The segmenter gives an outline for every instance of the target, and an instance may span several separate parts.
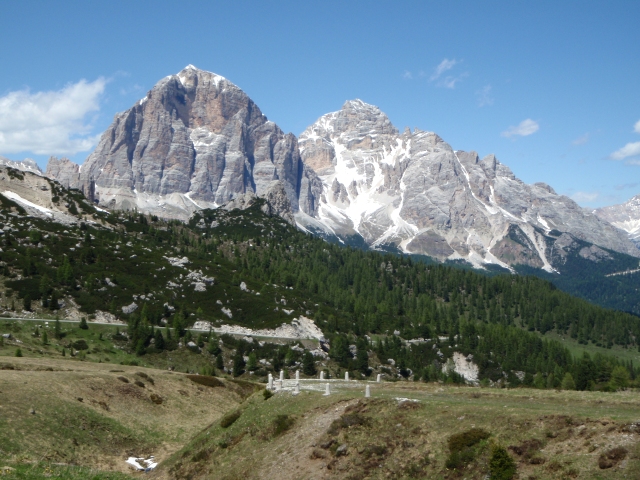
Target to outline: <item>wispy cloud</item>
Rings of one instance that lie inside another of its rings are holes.
[[[528,136],[538,131],[539,129],[539,124],[535,121],[531,119],[527,119],[522,121],[519,125],[515,126],[510,126],[508,129],[501,133],[501,135],[508,138],[514,136]]]
[[[430,80],[433,81],[437,80],[443,73],[447,71],[452,69],[458,63],[458,61],[454,59],[450,60],[445,58],[435,69],[433,74],[431,75]]]
[[[494,104],[494,99],[491,94],[492,86],[490,85],[486,85],[481,89],[476,92],[478,99],[478,107],[490,106]]]
[[[590,137],[590,133],[586,133],[582,135],[574,140],[573,140],[572,144],[578,146],[576,145],[581,145],[585,144],[589,141]]]
[[[413,79],[413,76],[411,72],[407,70],[406,69],[402,76],[404,79],[409,80]]]
[[[632,183],[620,184],[613,187],[617,190],[631,189],[636,187],[636,186],[640,185],[640,182],[634,182]]]
[[[636,133],[640,133],[640,120],[639,120],[635,123],[634,128],[634,130]]]
[[[593,202],[600,197],[600,192],[586,192],[578,191],[571,195],[571,199],[578,203],[586,203]]]
[[[456,84],[469,75],[467,71],[458,75],[442,75],[454,68],[458,64],[462,62],[455,59],[450,60],[446,58],[435,68],[429,79],[432,82],[436,82],[437,86],[451,89],[455,88]]]
[[[91,149],[96,143],[99,136],[91,136],[92,126],[88,116],[91,112],[97,112],[100,107],[100,100],[107,82],[103,77],[91,82],[82,80],[74,84],[70,84],[58,91],[48,91],[31,93],[28,89],[11,92],[0,98],[0,153],[31,152],[38,155],[57,154],[71,155]]]

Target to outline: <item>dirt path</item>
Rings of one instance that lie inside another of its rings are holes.
[[[320,480],[329,478],[333,473],[327,469],[328,459],[312,459],[311,454],[321,438],[333,421],[340,417],[348,406],[357,403],[358,399],[337,403],[326,409],[318,409],[311,415],[307,415],[300,427],[295,430],[281,447],[274,451],[273,460],[266,467],[259,478],[276,478],[280,480]]]

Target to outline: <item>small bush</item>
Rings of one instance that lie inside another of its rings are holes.
[[[82,351],[83,350],[88,350],[89,348],[88,344],[87,343],[84,339],[79,339],[72,343],[72,347],[76,350]]]
[[[16,357],[23,357],[23,356],[22,352],[20,348],[17,348],[15,354]]]
[[[625,458],[628,452],[624,447],[615,447],[602,454],[599,458],[598,464],[600,469],[606,469],[614,467],[616,464]]]
[[[449,469],[458,469],[472,462],[476,456],[476,449],[472,447],[489,438],[490,434],[483,429],[475,428],[470,429],[470,430],[453,435],[448,440],[448,445],[450,453],[444,465]]]
[[[337,435],[341,429],[350,427],[354,426],[365,425],[369,420],[365,417],[356,413],[346,413],[339,418],[333,421],[329,428],[327,433],[330,435]]]
[[[277,415],[273,422],[273,428],[274,436],[278,436],[282,434],[291,428],[295,423],[295,419],[288,415]]]
[[[270,390],[264,388],[263,393],[264,400],[268,400],[270,398],[274,395]]]
[[[195,383],[205,386],[210,387],[224,387],[224,383],[216,377],[204,375],[187,375],[187,378]]]
[[[126,377],[122,376],[118,376],[117,379],[124,383],[129,383],[129,381]]]
[[[491,434],[482,429],[476,428],[469,429],[470,430],[457,434],[451,436],[448,441],[448,447],[451,452],[460,451],[467,447],[471,447],[483,440],[488,439]]]
[[[226,415],[222,418],[220,422],[220,426],[225,429],[229,427],[239,419],[242,414],[241,410],[237,410],[235,411],[230,413]]]
[[[150,399],[153,403],[158,404],[158,405],[163,403],[163,398],[156,394],[151,394],[150,397]]]
[[[489,462],[490,478],[493,480],[510,480],[516,474],[516,465],[514,461],[510,456],[505,448],[496,444],[492,449],[491,457]]]

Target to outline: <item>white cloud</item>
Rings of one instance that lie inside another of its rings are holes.
[[[91,82],[82,80],[74,84],[70,84],[58,91],[51,91],[31,93],[28,89],[9,93],[0,99],[0,153],[32,152],[39,155],[56,154],[71,155],[91,149],[97,142],[99,136],[91,136],[92,125],[86,117],[92,112],[98,111],[100,107],[99,101],[107,82],[103,77]]]
[[[600,192],[585,192],[579,191],[572,194],[570,198],[579,203],[584,202],[586,203],[595,201],[600,196]]]
[[[585,133],[576,139],[571,143],[574,145],[582,145],[587,143],[590,137],[590,135],[589,133]]]
[[[635,123],[634,128],[634,130],[636,133],[640,133],[640,120],[639,120]]]
[[[505,137],[520,136],[527,136],[532,134],[539,130],[539,124],[535,121],[531,119],[526,119],[521,122],[518,126],[511,126],[505,131],[500,134]]]
[[[464,78],[468,76],[468,72],[466,72],[456,77],[450,76],[448,76],[442,79],[438,82],[438,86],[445,87],[445,88],[454,89],[457,82],[461,81]]]
[[[435,69],[433,73],[430,78],[431,81],[437,80],[443,73],[453,68],[458,62],[458,61],[454,59],[450,60],[445,58]]]
[[[434,82],[435,80],[437,86],[451,89],[455,88],[456,84],[469,75],[467,71],[459,75],[451,75],[443,76],[444,73],[450,70],[461,61],[453,59],[450,60],[445,58],[434,70],[433,74],[430,76],[429,81]]]
[[[413,76],[411,72],[407,70],[406,69],[403,75],[403,78],[408,80],[413,79]]]
[[[478,97],[478,106],[480,107],[489,106],[493,105],[494,99],[491,95],[491,91],[492,89],[491,85],[487,85],[475,93]]]
[[[628,143],[620,149],[614,152],[609,157],[614,160],[621,160],[625,159],[629,157],[638,156],[640,155],[640,142],[635,142],[631,143]],[[630,163],[637,164],[634,162],[627,162]]]

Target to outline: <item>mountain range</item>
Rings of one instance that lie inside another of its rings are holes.
[[[66,186],[80,189],[103,208],[134,209],[167,218],[187,219],[195,211],[234,201],[239,202],[256,195],[267,198],[279,213],[293,217],[300,228],[342,242],[433,257],[439,260],[465,260],[476,266],[493,264],[509,269],[516,264],[556,272],[566,259],[569,246],[582,241],[579,255],[597,261],[613,251],[640,258],[640,251],[630,239],[638,235],[638,207],[631,202],[623,213],[613,213],[613,206],[592,213],[544,183],[525,184],[491,154],[481,159],[476,153],[455,150],[435,133],[418,130],[400,132],[380,109],[359,100],[347,101],[339,111],[323,115],[297,138],[267,119],[247,94],[224,77],[189,66],[177,74],[162,78],[145,97],[116,117],[82,167],[66,159],[51,158],[45,174]]]

